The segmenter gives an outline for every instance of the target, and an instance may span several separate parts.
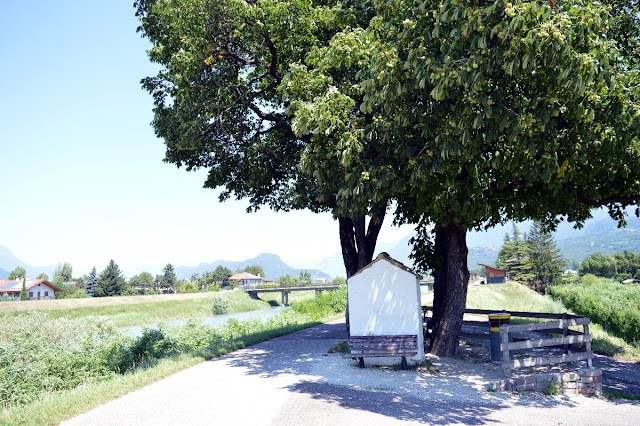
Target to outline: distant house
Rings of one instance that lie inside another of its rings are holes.
[[[251,274],[247,272],[242,272],[237,274],[233,275],[228,278],[228,281],[234,281],[236,285],[240,286],[243,288],[256,288],[258,284],[261,284],[265,281],[262,277]]]
[[[318,277],[312,277],[311,279],[311,283],[314,284],[326,284],[327,280],[326,278]]]
[[[63,290],[44,279],[26,279],[26,287],[28,294],[28,300],[34,300],[53,299],[56,292],[61,292]],[[19,279],[17,280],[4,280],[0,281],[0,297],[5,296],[15,298],[19,298],[22,289],[23,279]]]
[[[498,283],[502,283],[506,282],[506,274],[507,270],[503,269],[500,269],[483,264],[477,264],[484,267],[485,267],[486,273],[486,284]]]

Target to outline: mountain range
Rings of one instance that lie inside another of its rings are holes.
[[[298,276],[302,270],[291,267],[282,261],[282,260],[277,254],[263,253],[254,258],[241,261],[218,260],[210,263],[201,263],[196,266],[180,266],[174,268],[177,277],[182,279],[189,278],[193,273],[201,274],[206,271],[213,271],[219,266],[223,266],[228,268],[233,271],[252,265],[258,265],[262,266],[266,277],[271,278],[277,278],[286,275],[291,275]],[[331,279],[331,275],[316,269],[307,269],[312,278],[322,278]]]
[[[564,258],[570,261],[579,261],[598,251],[606,255],[625,250],[629,250],[640,253],[640,220],[629,209],[626,228],[617,228],[617,222],[610,218],[605,210],[595,210],[592,219],[587,220],[581,229],[574,229],[573,225],[564,222],[560,224],[554,234],[558,246]],[[284,275],[299,275],[300,269],[289,266],[276,254],[264,253],[254,258],[241,261],[218,260],[208,263],[201,263],[196,266],[175,266],[176,275],[180,278],[188,278],[194,273],[200,274],[206,271],[214,270],[217,266],[222,265],[234,271],[249,265],[260,264],[269,278],[277,278]],[[472,231],[467,234],[467,243],[469,248],[468,263],[469,269],[476,268],[478,263],[495,264],[497,255],[507,233],[512,234],[513,225],[507,224],[497,226],[486,231]],[[46,273],[51,278],[56,266],[31,266],[16,257],[9,248],[0,245],[0,279],[5,279],[16,266],[22,266],[30,277],[34,277],[41,273]],[[337,253],[331,256],[321,259],[308,270],[313,278],[329,278],[337,276],[346,276],[341,254]],[[415,234],[409,234],[396,243],[381,243],[376,246],[376,254],[385,250],[393,257],[408,266],[414,264],[409,257],[412,249],[409,241]],[[532,222],[522,222],[517,225],[521,232],[528,232]]]

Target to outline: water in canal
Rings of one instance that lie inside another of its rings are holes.
[[[278,306],[273,308],[225,314],[194,318],[213,328],[226,324],[231,319],[235,319],[239,321],[253,319],[258,319],[264,322],[269,318],[282,312],[289,307]],[[121,329],[134,337],[141,336],[143,327],[152,328],[157,328],[158,323],[151,323],[149,324],[121,327]],[[186,324],[187,319],[180,319],[178,320],[171,320],[165,321],[163,322],[169,326],[180,326]]]

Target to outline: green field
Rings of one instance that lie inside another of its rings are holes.
[[[280,293],[264,293],[260,295],[260,300],[251,299],[243,290],[189,294],[96,298],[86,299],[68,299],[45,301],[30,301],[29,310],[36,311],[46,311],[53,318],[67,318],[74,319],[92,316],[106,316],[118,327],[144,324],[177,319],[197,318],[213,314],[212,309],[214,297],[224,297],[228,299],[230,304],[230,312],[239,312],[262,309],[280,305]],[[23,302],[2,302],[0,306],[0,311],[10,315],[20,315],[25,312]],[[314,298],[314,291],[290,292],[289,301],[295,302]]]

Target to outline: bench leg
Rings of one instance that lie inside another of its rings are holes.
[[[358,368],[359,366],[359,368],[363,368],[365,367],[364,358],[360,357],[359,360]]]
[[[408,370],[408,366],[407,361],[405,356],[402,357],[401,365],[401,369],[404,370]]]

